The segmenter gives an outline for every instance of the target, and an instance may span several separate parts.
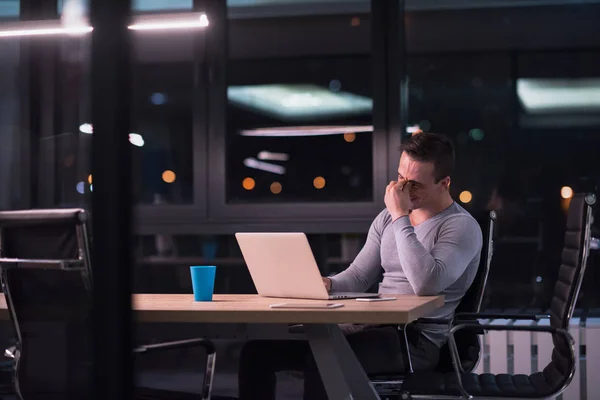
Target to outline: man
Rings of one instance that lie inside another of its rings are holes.
[[[383,268],[383,280],[379,287],[379,293],[387,294],[445,295],[445,305],[429,317],[444,318],[452,315],[459,302],[473,281],[478,268],[482,244],[481,229],[473,217],[453,200],[449,192],[454,163],[454,151],[450,140],[440,134],[419,133],[406,140],[402,145],[397,181],[393,181],[387,186],[384,199],[386,207],[376,218],[370,228],[365,245],[349,268],[335,276],[323,279],[327,290],[363,292],[375,284]],[[239,382],[240,400],[274,400],[275,372],[283,370],[303,370],[305,376],[304,399],[319,400],[327,397],[308,344],[301,341],[255,341],[247,344],[242,351],[240,363]],[[343,326],[348,341],[367,374],[400,373],[406,371],[408,361],[403,350],[403,337],[396,326],[365,326]],[[447,330],[443,325],[412,324],[407,331],[412,364],[415,371],[435,369],[439,358],[439,349],[445,343]]]

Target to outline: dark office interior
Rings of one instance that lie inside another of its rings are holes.
[[[0,211],[82,208],[88,212],[93,276],[94,388],[88,398],[132,398],[133,381],[184,392],[200,393],[205,362],[202,348],[180,348],[139,359],[122,350],[138,343],[157,343],[209,336],[217,348],[212,398],[236,398],[238,352],[245,341],[231,324],[156,323],[136,320],[129,294],[191,294],[190,265],[216,265],[215,294],[257,294],[234,234],[238,232],[305,232],[322,275],[331,276],[347,268],[364,245],[371,222],[384,207],[385,187],[397,177],[400,142],[422,131],[449,136],[456,150],[456,166],[450,189],[451,196],[484,227],[491,210],[496,213],[491,264],[481,311],[544,314],[551,308],[564,250],[569,204],[576,194],[600,194],[600,2],[595,0],[35,0],[0,0]],[[592,380],[590,342],[599,335],[585,334],[600,315],[598,242],[592,238],[584,278],[575,302],[577,374],[560,399],[593,399],[600,389]],[[130,29],[136,24],[203,14],[207,25],[185,29]],[[302,375],[283,371],[278,382],[278,399],[302,399]],[[14,359],[6,356],[0,363],[0,386],[7,399],[19,398],[14,386]],[[9,349],[19,342],[9,317],[0,321],[0,347]],[[482,372],[494,372],[493,344],[486,342],[482,366]],[[517,373],[515,349],[508,338],[508,373]],[[600,237],[599,224],[591,222],[591,237]],[[60,349],[48,355],[65,365]]]

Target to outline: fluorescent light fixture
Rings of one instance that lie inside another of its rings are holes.
[[[240,131],[240,135],[244,136],[267,137],[289,137],[312,136],[320,136],[344,134],[349,132],[358,133],[365,133],[373,131],[373,125],[363,125],[361,126],[301,126],[283,127],[263,128],[244,130]]]
[[[130,133],[129,136],[129,142],[133,145],[137,147],[143,147],[145,143],[144,139],[143,139],[142,135],[135,133]]]
[[[346,92],[333,92],[320,86],[308,84],[266,84],[268,85],[228,86],[228,99],[232,104],[272,117],[284,120],[293,120],[342,117],[367,114],[371,112],[373,105],[372,99]]]
[[[249,129],[240,131],[240,135],[244,136],[281,137],[318,136],[335,135],[349,133],[366,133],[373,132],[374,128],[372,125],[362,125],[360,126],[302,126],[280,127]],[[278,153],[272,153],[265,151],[259,153],[258,158],[262,160],[266,160],[287,161],[287,159],[267,158],[265,157],[279,157]],[[423,132],[418,125],[406,127],[406,133],[410,133]],[[287,154],[282,154],[280,157],[287,156]]]
[[[260,151],[257,156],[259,160],[281,161],[288,161],[289,159],[289,155],[285,153],[278,153],[266,151]]]
[[[138,31],[161,30],[174,30],[204,28],[209,26],[209,21],[205,13],[187,13],[185,14],[177,14],[158,16],[140,16],[136,18],[137,20],[132,25],[128,26],[129,29]]]
[[[61,35],[84,35],[94,30],[91,26],[83,24],[75,25],[63,26],[60,20],[56,20],[54,21],[21,21],[17,23],[6,23],[0,24],[0,38],[36,36]]]
[[[547,79],[528,78],[517,80],[517,93],[520,101],[528,114],[551,114],[560,113],[579,114],[596,113],[600,112],[600,78],[556,79]]]
[[[71,17],[61,20],[35,21],[24,21],[5,23],[0,24],[0,38],[7,37],[43,36],[52,35],[84,35],[93,31],[93,27],[89,25],[88,21],[84,18],[78,18]],[[133,23],[127,27],[131,30],[140,31],[175,30],[179,30],[203,28],[209,26],[209,21],[205,13],[180,13],[178,14],[142,15],[133,17]]]
[[[282,166],[261,161],[254,158],[246,158],[243,162],[245,166],[251,168],[282,175],[286,174],[286,168]]]
[[[79,129],[81,133],[88,134],[93,134],[93,126],[89,123],[85,123],[81,125],[80,125]]]

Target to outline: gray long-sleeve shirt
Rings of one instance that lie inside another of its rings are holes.
[[[445,305],[427,317],[446,318],[451,316],[465,293],[473,281],[478,269],[482,245],[482,234],[479,223],[463,208],[455,202],[451,206],[429,219],[413,227],[408,216],[402,217],[393,222],[388,210],[383,210],[372,223],[364,246],[351,265],[344,271],[332,277],[332,290],[339,291],[364,292],[375,283],[383,268],[383,280],[379,287],[379,293],[387,294],[445,295]],[[419,326],[425,336],[440,347],[446,342],[447,329],[444,325],[421,324]]]

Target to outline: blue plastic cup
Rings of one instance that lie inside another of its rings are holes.
[[[212,301],[215,280],[216,266],[191,266],[190,268],[193,292],[195,301]]]

